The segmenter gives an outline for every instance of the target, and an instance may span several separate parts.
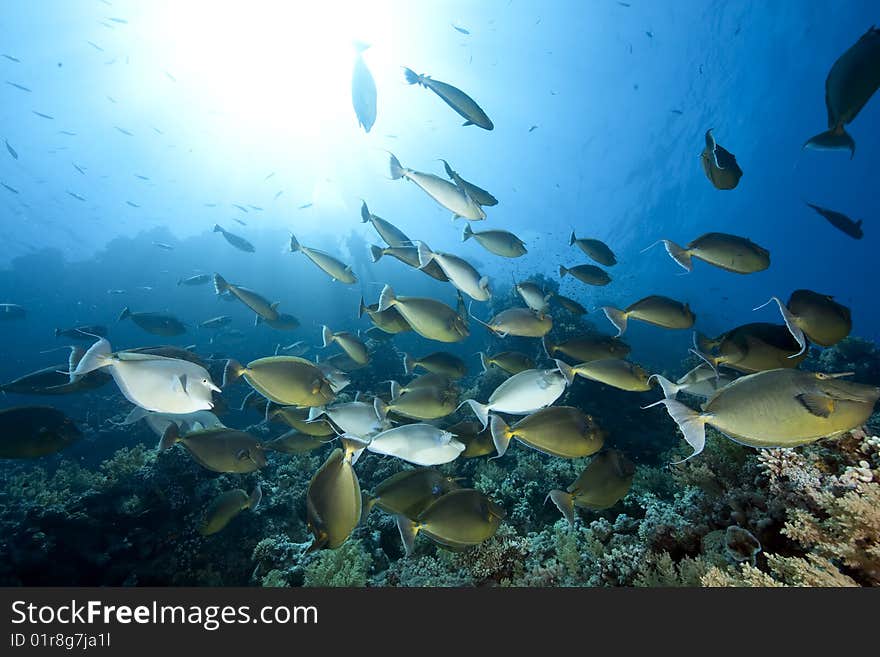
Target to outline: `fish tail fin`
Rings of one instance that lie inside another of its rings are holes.
[[[575,244],[577,238],[576,237],[575,232],[573,229],[570,236],[569,244],[570,246]]]
[[[413,372],[416,365],[415,359],[409,354],[404,351],[403,357],[403,361],[404,371],[406,375],[411,375]]]
[[[221,387],[223,388],[239,379],[246,370],[236,359],[228,359],[224,369]]]
[[[131,316],[131,312],[129,307],[125,306],[118,317],[117,321],[121,321]]]
[[[428,265],[432,261],[434,254],[424,242],[419,241],[417,244],[417,250],[419,262],[419,268],[422,269]]]
[[[692,271],[692,260],[690,252],[670,240],[664,240],[661,240],[667,252],[677,264],[689,272]]]
[[[289,253],[293,253],[301,250],[301,246],[296,238],[293,233],[291,233],[289,243]]]
[[[398,399],[401,395],[401,385],[396,381],[392,380],[389,382],[390,386],[390,392],[392,401]]]
[[[489,424],[489,406],[482,404],[473,399],[468,399],[462,403],[467,403],[480,421],[484,430]]]
[[[213,280],[214,285],[216,294],[219,295],[228,291],[229,285],[225,279],[219,274],[215,272]]]
[[[322,406],[318,406],[316,407],[310,407],[308,413],[307,422],[312,422],[316,420],[325,413],[325,408]]]
[[[574,503],[574,495],[562,490],[555,489],[550,491],[547,498],[551,499],[558,509],[563,515],[571,527],[574,527],[575,516]]]
[[[565,267],[561,264],[559,267],[559,272],[560,278],[563,278],[569,273],[569,269]]]
[[[93,371],[111,365],[110,357],[112,350],[110,343],[104,338],[100,338],[84,353],[76,364],[75,368],[70,374],[72,381],[85,375]],[[72,352],[69,362],[72,362],[74,354]]]
[[[388,409],[388,405],[379,397],[375,397],[373,405],[377,416],[380,421],[385,421],[387,418]]]
[[[212,232],[224,232],[224,230],[220,225],[215,223],[214,227]]]
[[[485,373],[489,371],[489,363],[485,352],[478,352],[479,354],[482,369],[481,373]]]
[[[81,346],[70,346],[70,352],[68,360],[68,370],[70,373],[70,382],[73,383],[80,377],[74,373],[77,366],[82,359],[86,352]]]
[[[390,285],[386,284],[383,288],[379,298],[378,309],[381,312],[387,310],[397,303],[397,299]]]
[[[258,482],[254,488],[248,499],[247,506],[250,510],[254,510],[258,507],[262,500],[263,495],[261,487]]]
[[[677,384],[670,381],[661,375],[659,374],[653,374],[648,379],[648,383],[650,384],[652,379],[656,380],[660,386],[664,394],[664,398],[671,399],[675,399],[677,394],[682,388],[683,386]]]
[[[360,522],[362,524],[366,522],[369,515],[377,501],[377,498],[373,495],[366,491],[362,491],[362,510]]]
[[[379,261],[383,255],[383,251],[382,247],[375,245],[370,245],[371,258],[373,263],[375,263]]]
[[[466,241],[474,235],[474,234],[469,224],[466,224],[463,230],[462,237],[462,242]]]
[[[421,76],[408,67],[404,67],[404,75],[407,83],[411,85],[417,84],[421,84],[422,82]]]
[[[159,444],[159,450],[164,451],[169,449],[181,439],[179,427],[174,423],[172,422],[164,431]]]
[[[855,142],[851,135],[847,133],[843,125],[841,125],[818,134],[807,140],[802,147],[802,149],[815,148],[833,148],[838,149],[845,148],[850,150],[852,160],[855,154],[856,146]]]
[[[368,443],[355,436],[348,434],[343,434],[340,438],[344,451],[344,460],[348,461],[351,465],[355,464],[364,450],[367,448]]]
[[[556,366],[565,379],[568,386],[572,384],[577,373],[576,369],[563,361],[558,359],[553,359]]]
[[[402,515],[396,515],[395,519],[405,550],[405,554],[408,558],[413,552],[415,539],[420,527],[417,523]]]
[[[54,331],[54,337],[58,338],[61,334],[62,329],[58,328],[55,328]]]
[[[322,325],[322,340],[323,342],[322,347],[324,348],[328,347],[332,343],[334,339],[334,335],[330,328],[326,325]]]
[[[405,170],[404,168],[394,154],[389,153],[390,159],[389,163],[390,169],[390,174],[392,179],[396,180],[402,178],[405,174]]]
[[[499,458],[505,454],[508,448],[513,435],[507,423],[498,415],[490,415],[490,431],[497,454],[494,458]]]
[[[625,332],[627,325],[627,314],[622,310],[609,306],[604,306],[601,308],[608,319],[615,327],[619,331],[615,337],[619,337]]]
[[[362,223],[366,223],[370,221],[371,217],[371,214],[365,201],[362,200],[361,215]]]
[[[757,310],[775,301],[778,306],[784,321],[789,331],[800,347],[800,350],[796,353],[789,355],[788,358],[794,358],[799,356],[805,352],[807,348],[807,344],[806,337],[803,331],[797,324],[797,320],[780,298],[773,296],[769,301],[755,308]]]
[[[557,349],[557,345],[554,344],[546,335],[542,337],[542,345],[544,349],[545,353],[548,358],[553,358],[553,352]]]
[[[361,296],[359,304],[358,313],[358,318],[361,318],[367,309],[363,296]]]
[[[675,421],[682,433],[685,440],[694,450],[691,455],[680,461],[674,462],[676,464],[689,460],[703,451],[705,444],[705,430],[706,418],[698,412],[675,400],[666,398],[653,403],[643,408],[650,408],[660,404],[664,405],[671,418]]]

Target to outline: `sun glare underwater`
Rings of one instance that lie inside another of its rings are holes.
[[[880,146],[880,33],[876,3],[713,1],[466,2],[13,0],[0,7],[0,339],[0,584],[170,586],[873,586],[880,583],[880,312],[876,303]]]

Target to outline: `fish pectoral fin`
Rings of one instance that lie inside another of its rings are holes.
[[[172,379],[172,391],[177,392],[186,392],[186,388],[187,378],[186,374],[182,374]]]
[[[812,414],[819,417],[826,418],[835,410],[835,400],[827,395],[816,393],[803,393],[796,396],[799,402]]]
[[[461,125],[463,126],[467,126],[474,125],[474,123],[472,121],[468,120]]]

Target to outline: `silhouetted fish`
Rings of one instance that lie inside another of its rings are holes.
[[[862,224],[862,220],[854,221],[845,215],[841,213],[818,206],[806,202],[807,205],[813,209],[835,227],[846,234],[855,239],[860,239],[863,237]]]

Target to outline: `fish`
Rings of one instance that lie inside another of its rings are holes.
[[[345,352],[350,357],[358,364],[365,365],[370,362],[370,356],[364,343],[354,334],[344,331],[334,333],[328,326],[322,324],[322,338],[323,342],[322,347],[325,348],[336,342]]]
[[[20,63],[21,60],[11,55],[5,54],[1,55],[7,59],[16,63]]]
[[[9,144],[8,140],[3,140],[5,141],[5,145],[7,150],[12,157],[17,160],[19,157],[17,151]]]
[[[21,319],[26,317],[27,312],[23,306],[12,303],[0,303],[0,321],[4,320]]]
[[[530,282],[526,282],[516,283],[514,280],[514,288],[529,308],[541,316],[549,310],[549,301],[550,295],[544,293],[542,289],[537,284]]]
[[[277,200],[283,193],[283,190],[279,190],[273,197],[273,200]]]
[[[131,312],[129,307],[125,307],[120,314],[118,320],[130,319],[143,330],[154,335],[169,336],[174,336],[186,333],[186,327],[180,320],[173,316],[168,314],[155,312]]]
[[[308,203],[298,206],[298,209],[303,210],[301,209],[306,209],[312,207],[313,203],[309,202],[311,203]]]
[[[472,237],[484,248],[491,253],[504,257],[513,258],[520,257],[528,252],[523,241],[511,232],[500,230],[491,230],[476,232],[471,229],[470,224],[466,224],[462,236],[462,242],[466,241]]]
[[[233,203],[231,205],[236,208],[245,213],[248,213],[248,209],[242,205]]]
[[[573,528],[575,516],[574,510],[575,506],[595,511],[612,507],[629,492],[635,473],[635,465],[618,450],[607,450],[596,455],[579,476],[566,490],[551,490],[548,496]]]
[[[100,370],[94,371],[82,376],[74,377],[70,374],[75,369],[85,352],[80,346],[70,347],[70,353],[67,363],[54,365],[26,374],[11,381],[0,385],[0,392],[33,395],[59,395],[95,389],[104,385],[112,379],[108,373]]]
[[[353,462],[362,446],[354,441],[345,440],[343,448],[336,448],[313,476],[309,484],[306,494],[307,527],[313,536],[313,541],[307,550],[310,552],[326,548],[335,549],[343,544],[361,519],[362,511],[362,495],[357,475],[353,467]]]
[[[377,113],[377,91],[375,81],[361,54],[370,46],[358,42],[356,46],[356,53],[353,68],[351,86],[352,104],[359,124],[368,134],[375,123]]]
[[[76,424],[61,411],[47,406],[22,406],[0,410],[0,459],[24,459],[37,458],[53,454],[69,447],[79,441],[82,435]]]
[[[83,202],[87,200],[82,196],[76,193],[67,190],[67,194],[79,201]]]
[[[474,201],[482,207],[489,207],[497,205],[498,201],[492,194],[480,187],[463,179],[457,172],[452,169],[446,160],[441,159],[444,165],[447,176]]]
[[[259,316],[266,320],[276,320],[280,317],[277,309],[279,302],[272,303],[258,293],[247,288],[229,283],[219,274],[215,273],[213,278],[215,290],[217,295],[221,295],[228,293],[240,301]]]
[[[334,257],[322,251],[302,246],[298,241],[292,233],[290,237],[289,253],[301,252],[313,262],[316,266],[327,274],[335,281],[347,284],[352,284],[356,283],[358,279],[353,273],[350,265],[346,265]]]
[[[569,245],[576,245],[589,257],[600,264],[606,266],[612,266],[618,263],[615,255],[611,249],[603,242],[597,239],[585,238],[577,238],[574,231],[572,231],[570,237]]]
[[[42,118],[49,120],[54,120],[54,116],[33,110],[32,109],[32,113]],[[12,86],[16,86],[18,85],[14,85]]]
[[[91,41],[87,41],[87,43],[97,50],[102,52],[105,50],[104,49],[93,42]]]
[[[226,428],[216,415],[212,412],[203,410],[185,414],[177,414],[150,412],[136,405],[125,419],[118,425],[127,426],[143,420],[161,440],[169,426],[173,424],[184,433],[205,429]]]
[[[704,404],[702,413],[695,411],[675,399],[665,398],[648,406],[664,405],[694,452],[685,461],[701,453],[705,444],[705,426],[709,424],[735,442],[758,448],[786,448],[811,443],[823,438],[837,436],[864,424],[870,416],[880,394],[880,388],[841,380],[846,374],[830,374],[789,369],[774,369],[740,377],[720,390]]]
[[[465,449],[460,453],[460,458],[474,458],[495,453],[495,449],[490,430],[488,428],[484,429],[479,422],[466,420],[457,423],[446,429],[455,436],[457,440],[465,445]]]
[[[598,427],[592,417],[572,406],[551,406],[530,414],[511,427],[499,415],[490,415],[490,429],[494,445],[499,458],[505,454],[513,438],[540,452],[557,457],[571,459],[589,456],[599,451],[603,446],[607,433]]]
[[[401,394],[401,389],[396,381],[391,381],[391,401],[385,402],[379,398],[374,398],[374,407],[378,416],[384,420],[389,412],[416,420],[433,420],[447,416],[455,411],[458,403],[458,391],[454,388],[417,387]]]
[[[594,265],[585,264],[575,266],[570,268],[560,265],[559,270],[560,278],[564,278],[566,275],[570,274],[582,282],[590,285],[599,286],[605,286],[611,282],[611,278],[605,271]]]
[[[621,340],[607,336],[584,335],[571,338],[559,343],[555,343],[545,336],[541,341],[546,355],[551,359],[556,358],[558,354],[562,354],[579,362],[584,362],[612,358],[625,358],[631,350],[630,346]]]
[[[6,189],[12,193],[17,194],[19,194],[19,191],[17,189],[10,186],[4,183],[0,182],[0,186],[1,185]]]
[[[406,82],[411,85],[420,85],[432,91],[465,120],[464,126],[476,125],[488,131],[494,130],[494,124],[478,104],[469,96],[452,85],[434,79],[429,76],[418,74],[405,66],[404,70]]]
[[[327,380],[333,393],[337,393],[347,387],[351,382],[350,376],[340,369],[334,366],[329,360],[325,362],[316,362],[315,365],[322,374]]]
[[[420,367],[426,371],[438,374],[442,374],[451,379],[459,379],[464,377],[467,373],[467,366],[461,358],[447,352],[442,351],[438,351],[419,358],[414,358],[405,352],[403,355],[404,373],[408,375],[413,373],[416,367]]]
[[[807,339],[826,348],[839,342],[849,335],[852,328],[851,312],[849,308],[834,301],[833,297],[801,288],[792,293],[787,304],[783,304],[780,298],[774,296],[767,303],[776,302],[779,308],[786,326],[801,348],[797,355],[804,353],[807,348]]]
[[[750,323],[735,328],[712,340],[695,337],[697,355],[714,367],[723,365],[741,372],[752,373],[766,370],[795,367],[806,358],[807,352],[803,350],[785,325],[762,323]]]
[[[449,390],[457,393],[458,389],[456,385],[447,375],[440,373],[428,373],[416,377],[406,384],[399,384],[395,381],[392,386],[392,397],[397,398],[400,394],[411,392],[420,388],[431,388],[437,390]]]
[[[72,373],[72,378],[77,378],[101,368],[107,368],[122,393],[130,402],[147,410],[168,413],[188,413],[200,410],[210,410],[214,405],[212,393],[220,391],[205,368],[186,360],[157,355],[124,351],[113,353],[110,343],[102,337],[92,345],[78,363]]]
[[[191,286],[200,285],[206,284],[212,280],[212,276],[209,274],[202,273],[178,280],[177,284],[178,286],[183,285]]]
[[[62,134],[68,136],[76,136],[77,133],[69,131],[61,130],[63,131],[59,131],[59,134]]]
[[[255,247],[248,241],[242,237],[227,231],[218,224],[214,224],[213,232],[220,232],[226,240],[226,241],[237,249],[246,252],[251,253],[255,252]]]
[[[262,211],[265,209],[262,207],[249,204],[248,207],[253,210],[256,211]]]
[[[484,373],[488,371],[490,367],[495,366],[510,374],[517,374],[523,371],[536,368],[534,359],[520,352],[512,351],[504,351],[492,355],[488,355],[483,352],[479,352],[480,362]]]
[[[460,33],[466,35],[470,35],[470,31],[464,28],[452,24],[453,29],[454,29]]]
[[[397,472],[376,485],[371,493],[363,492],[363,517],[366,518],[374,506],[391,515],[400,515],[413,520],[435,500],[445,494],[460,487],[454,478],[448,476],[433,468],[427,467],[418,468]]]
[[[17,83],[9,81],[6,81],[7,84],[22,91],[29,92],[33,91],[31,89],[27,87]],[[40,116],[44,116],[46,115],[42,115]]]
[[[177,81],[176,77],[166,70],[163,70],[164,75],[170,80],[173,82],[177,82]]]
[[[386,333],[395,334],[414,330],[393,306],[381,312],[378,309],[378,304],[374,304],[369,306],[365,305],[363,297],[361,296],[358,313],[358,318],[362,317],[365,312],[375,327]]]
[[[711,128],[705,134],[706,146],[701,155],[702,166],[707,177],[716,189],[723,190],[732,190],[737,186],[743,174],[734,155],[716,143]]]
[[[735,379],[736,375],[721,372],[711,364],[703,362],[690,370],[674,383],[671,382],[661,375],[655,373],[649,377],[649,383],[653,380],[660,384],[666,398],[676,398],[679,392],[705,399],[710,397]]]
[[[126,290],[120,289],[109,289],[108,288],[107,293],[113,295],[117,295],[126,294]]]
[[[664,239],[656,242],[642,251],[646,251],[658,243],[663,243],[667,252],[677,264],[687,271],[692,271],[692,258],[696,258],[730,272],[742,274],[748,274],[766,270],[770,265],[770,252],[746,238],[728,234],[714,232],[705,234],[693,240],[684,248],[669,240]]]
[[[427,244],[419,240],[417,244],[420,269],[435,261],[440,267],[452,285],[476,301],[487,301],[491,296],[488,277],[483,276],[469,263],[465,260],[452,254],[431,251]]]
[[[278,404],[306,407],[323,406],[335,399],[335,393],[329,380],[315,364],[302,358],[289,356],[272,356],[251,361],[246,367],[233,359],[228,359],[223,378],[223,388],[243,376],[250,386],[265,397]]]
[[[65,329],[57,328],[53,331],[56,338],[60,337],[64,337],[77,340],[84,340],[89,341],[93,337],[107,337],[107,327],[102,325],[82,325]]]
[[[661,295],[651,295],[629,305],[624,311],[610,306],[603,306],[602,309],[608,319],[618,329],[617,338],[625,332],[628,319],[632,318],[665,328],[674,329],[685,329],[693,327],[696,317],[688,305]]]
[[[308,435],[293,429],[287,432],[275,439],[263,444],[264,449],[286,454],[296,455],[307,454],[328,444],[321,437]]]
[[[271,173],[264,177],[264,182],[269,180],[270,179],[275,176],[275,172],[271,172]]]
[[[389,247],[401,247],[412,246],[413,244],[409,237],[394,225],[378,216],[371,213],[365,201],[362,201],[361,212],[362,223],[371,223],[377,232]]]
[[[397,515],[397,524],[408,556],[412,554],[417,533],[423,534],[436,543],[447,548],[458,549],[479,544],[493,537],[506,515],[504,510],[485,495],[474,489],[461,488],[447,493],[433,502],[413,520]]]
[[[235,218],[233,218],[233,220],[243,226],[247,226],[247,223],[239,219]]]
[[[756,556],[762,549],[760,542],[752,533],[747,530],[737,526],[729,526],[725,531],[723,544],[725,553],[734,563],[747,562],[754,567],[756,563]]]
[[[266,418],[270,420],[281,421],[299,433],[314,437],[326,438],[328,437],[335,438],[339,430],[325,417],[310,420],[311,409],[292,406],[285,406],[269,403],[266,409]],[[255,391],[251,394],[258,395]]]
[[[526,370],[512,376],[499,385],[490,396],[487,403],[483,404],[474,399],[466,399],[462,404],[468,404],[484,428],[488,426],[490,412],[517,415],[527,415],[551,405],[558,400],[573,381],[575,376],[572,368],[562,361],[557,360],[555,369],[534,369]]]
[[[433,278],[442,282],[447,282],[450,280],[438,263],[434,260],[428,261],[424,267],[420,266],[418,251],[418,247],[414,246],[384,247],[386,248],[375,245],[370,245],[371,258],[374,263],[379,261],[385,255],[389,255]]]
[[[863,237],[862,224],[862,220],[854,221],[844,214],[812,204],[806,202],[806,204],[824,218],[836,228],[854,239],[860,239]]]
[[[257,508],[262,498],[262,490],[257,484],[250,495],[242,489],[227,491],[215,498],[207,510],[203,521],[199,528],[199,533],[203,536],[209,536],[221,531],[241,512],[249,509],[253,510]]]
[[[127,136],[133,136],[133,133],[128,130],[118,126],[114,126],[115,129],[121,133]]]
[[[530,133],[537,129],[539,127],[536,125],[532,125],[528,130],[529,134]]]
[[[308,419],[310,423],[322,417],[329,418],[333,426],[338,428],[341,433],[363,440],[367,440],[376,434],[388,429],[391,425],[384,417],[380,417],[375,408],[375,404],[359,401],[355,401],[324,407],[313,407],[309,410]]]
[[[425,423],[414,423],[386,430],[374,436],[366,447],[367,451],[387,456],[391,456],[419,466],[430,466],[448,463],[456,459],[464,450],[464,445],[449,432]]]
[[[428,339],[449,343],[462,341],[468,337],[470,333],[465,321],[456,311],[439,301],[433,299],[420,297],[397,297],[390,285],[385,285],[380,295],[378,306],[378,311],[383,312],[391,308],[396,309],[417,334]]]
[[[267,465],[266,455],[261,443],[253,436],[245,432],[225,427],[217,427],[192,431],[182,435],[178,426],[172,422],[166,429],[160,442],[160,451],[171,449],[177,443],[182,444],[193,459],[204,468],[218,473],[251,473]]]
[[[825,96],[828,130],[807,140],[802,148],[823,149],[848,149],[853,159],[855,151],[855,140],[845,131],[845,126],[852,122],[880,85],[880,30],[872,26],[858,41],[841,55],[832,66],[825,80]]]
[[[255,315],[255,326],[264,323],[277,330],[291,331],[296,329],[301,325],[299,320],[293,315],[286,313],[278,313],[278,317],[274,319],[266,319],[259,315]]]
[[[198,324],[198,328],[217,329],[226,326],[232,322],[232,316],[221,315],[204,321]]]
[[[86,175],[85,173],[85,169],[74,163],[72,163],[72,166],[82,175]]]
[[[151,242],[155,246],[164,250],[174,250],[174,246],[166,243],[155,241]]]
[[[440,205],[453,213],[453,219],[462,218],[475,221],[485,219],[486,215],[484,210],[459,186],[433,174],[420,172],[415,170],[403,167],[394,154],[390,154],[390,176],[395,180],[402,178],[406,178],[413,182]]]
[[[623,359],[607,358],[578,364],[571,367],[574,374],[623,390],[633,392],[647,391],[651,389],[648,373],[640,366]]]
[[[498,313],[487,323],[476,320],[494,334],[502,338],[509,336],[530,337],[544,337],[553,327],[552,317],[548,314],[542,315],[528,308],[511,308]]]

